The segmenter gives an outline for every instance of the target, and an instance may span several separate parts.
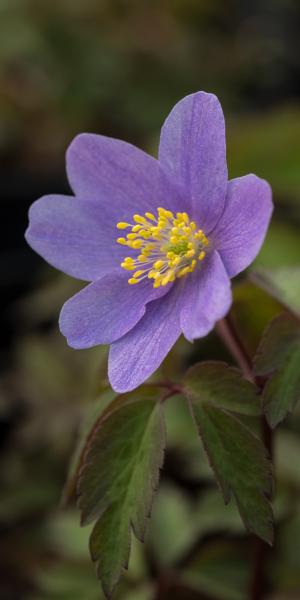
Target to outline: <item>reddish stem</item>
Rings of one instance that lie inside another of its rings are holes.
[[[234,358],[241,369],[245,377],[250,381],[254,382],[254,377],[252,371],[252,362],[250,357],[246,349],[239,336],[232,320],[229,315],[225,318],[218,322],[216,329],[224,344],[228,349]]]
[[[224,343],[234,358],[241,369],[245,377],[257,385],[261,392],[266,382],[265,378],[255,377],[252,370],[252,361],[238,333],[231,317],[227,316],[226,318],[219,322],[216,329]],[[252,600],[261,600],[265,597],[266,585],[266,575],[265,570],[269,549],[268,545],[264,541],[259,538],[255,538],[254,543],[254,559],[249,598]],[[261,424],[262,430],[262,438],[270,458],[273,458],[273,433],[264,416],[262,416]]]

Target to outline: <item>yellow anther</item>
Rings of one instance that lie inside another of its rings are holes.
[[[160,230],[164,229],[166,227],[167,223],[166,219],[164,219],[160,218],[158,222],[158,225],[157,225],[159,229]]]
[[[153,270],[149,271],[148,276],[149,279],[156,279],[160,274],[156,271],[152,269]]]
[[[137,239],[133,241],[130,244],[132,248],[137,249],[141,248],[143,243],[142,240]]]
[[[185,253],[185,257],[188,258],[193,258],[194,254],[195,256],[195,251],[196,250],[192,249],[190,250]]]
[[[133,278],[137,278],[136,279],[138,278],[145,273],[145,270],[140,270],[136,271],[133,275]]]
[[[177,273],[177,277],[180,278],[186,275],[189,271],[190,267],[188,266],[183,268]]]
[[[122,264],[121,262],[121,266],[126,270],[131,271],[129,270],[133,270],[135,269],[135,265],[130,263],[127,263],[123,262]]]
[[[160,270],[164,265],[166,263],[162,260],[157,260],[154,264],[154,269]]]
[[[138,235],[144,238],[145,239],[149,239],[151,236],[151,232],[146,230],[140,229],[142,230],[140,230]]]
[[[161,277],[156,279],[155,280],[153,286],[155,288],[157,288],[161,286]]]
[[[169,270],[165,276],[163,277],[161,281],[161,285],[164,286],[168,284],[172,279],[174,274],[172,270]]]
[[[125,229],[131,226],[130,225],[130,224],[125,222],[121,222],[117,223],[117,228],[123,230],[121,229]]]
[[[125,238],[119,237],[119,239],[118,237],[116,241],[118,241],[116,242],[122,245],[127,245],[127,242]]]
[[[135,284],[145,279],[153,280],[153,286],[157,288],[163,286],[194,271],[199,261],[203,260],[206,255],[205,247],[209,244],[203,230],[197,228],[195,221],[190,221],[188,214],[184,212],[178,212],[174,215],[172,211],[159,207],[157,213],[147,212],[143,215],[135,214],[133,218],[133,225],[122,221],[117,224],[118,229],[131,228],[126,238],[118,238],[117,242],[134,250],[139,250],[136,256],[126,257],[120,265],[126,270],[134,272],[128,281],[131,284]]]
[[[160,232],[158,229],[157,231],[152,233],[152,235],[153,239],[157,240],[161,240],[161,236],[162,237]]]
[[[146,219],[144,219],[146,218],[140,215],[136,214],[133,216],[133,220],[137,223],[144,225],[147,223]]]

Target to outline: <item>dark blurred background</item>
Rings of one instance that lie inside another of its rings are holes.
[[[88,131],[125,139],[155,154],[161,124],[175,102],[192,91],[203,90],[217,93],[223,106],[227,121],[228,160],[231,177],[253,172],[268,179],[273,186],[276,211],[270,231],[256,265],[268,268],[299,264],[300,258],[300,118],[300,5],[298,0],[126,0],[0,0],[0,155],[2,218],[0,274],[1,289],[0,412],[1,439],[0,558],[0,595],[3,600],[35,599],[88,600],[103,598],[88,557],[87,532],[80,529],[76,509],[60,510],[59,501],[81,416],[106,385],[106,350],[101,348],[83,352],[70,351],[58,333],[57,321],[60,305],[81,285],[54,271],[27,247],[23,239],[29,204],[43,194],[68,192],[64,166],[65,149],[77,132]],[[170,408],[170,449],[154,514],[152,536],[145,550],[136,546],[127,582],[116,595],[125,600],[146,600],[153,597],[153,579],[165,569],[185,567],[200,560],[192,588],[167,590],[164,597],[244,600],[249,579],[246,537],[233,507],[224,511],[199,448],[195,453],[189,443],[183,407]],[[283,525],[268,577],[271,598],[300,598],[300,517],[298,513],[300,482],[298,416],[281,433],[280,447],[284,497],[278,509]],[[248,283],[237,283],[237,298],[251,351],[268,316],[279,310],[276,304]],[[181,340],[163,368],[174,374],[182,362],[188,364],[196,350]],[[226,356],[214,335],[196,345],[198,356]],[[288,519],[293,506],[292,521]]]

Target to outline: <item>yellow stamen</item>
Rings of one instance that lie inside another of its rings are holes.
[[[153,286],[155,288],[157,288],[161,286],[161,277],[156,279],[155,280]]]
[[[158,270],[162,268],[160,267],[163,267],[164,263],[165,264],[163,260],[159,260],[155,262],[153,266],[154,266],[154,268]]]
[[[129,270],[133,270],[135,269],[135,265],[130,263],[127,263],[123,262],[122,264],[121,262],[121,266],[126,270],[131,271]]]
[[[131,242],[131,247],[135,249],[141,248],[142,246],[142,241],[138,239]]]
[[[188,214],[180,211],[175,214],[171,211],[159,206],[156,214],[147,211],[144,215],[133,214],[133,224],[121,221],[117,225],[118,229],[130,228],[129,233],[124,237],[117,238],[117,243],[139,251],[136,257],[126,257],[120,265],[127,271],[134,271],[133,275],[128,280],[128,284],[133,285],[145,279],[153,280],[154,288],[166,285],[193,272],[197,268],[201,268],[199,264],[205,257],[207,253],[208,240],[202,230],[197,228],[195,221],[190,221]]]
[[[123,230],[121,229],[125,229],[131,226],[130,225],[130,224],[125,222],[121,222],[117,223],[117,228]]]
[[[140,270],[136,271],[133,275],[133,278],[137,279],[146,272],[144,271],[146,270]]]
[[[136,213],[133,217],[133,219],[136,223],[140,224],[145,225],[147,222],[146,218],[137,214]]]
[[[145,215],[148,219],[155,221],[156,221],[156,220],[155,216],[151,213],[150,212],[146,212]]]
[[[120,237],[118,238],[117,239],[117,243],[118,243],[122,245],[127,245],[127,242],[125,238]]]

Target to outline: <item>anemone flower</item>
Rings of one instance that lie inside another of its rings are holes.
[[[212,94],[198,92],[184,98],[176,104],[164,123],[161,131],[158,161],[127,142],[92,134],[80,134],[72,142],[67,152],[67,174],[74,196],[51,195],[40,198],[32,205],[26,238],[31,247],[55,267],[89,284],[64,304],[60,317],[60,329],[72,348],[86,348],[100,344],[110,344],[108,372],[112,387],[119,392],[128,391],[138,386],[157,369],[182,332],[188,341],[208,335],[218,320],[226,316],[232,301],[230,279],[246,268],[254,259],[261,247],[268,227],[272,211],[271,189],[266,181],[252,174],[228,181],[224,119],[219,100]]]

